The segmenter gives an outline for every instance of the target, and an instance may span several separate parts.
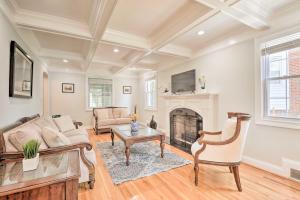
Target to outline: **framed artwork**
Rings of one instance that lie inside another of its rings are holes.
[[[123,86],[123,94],[131,94],[132,92],[132,87],[130,86]]]
[[[33,78],[33,62],[30,57],[15,41],[11,41],[10,46],[10,66],[9,87],[9,97],[26,98],[32,98]]]
[[[74,89],[74,84],[72,83],[62,83],[62,93],[74,93],[75,92]]]

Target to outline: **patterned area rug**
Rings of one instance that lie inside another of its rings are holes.
[[[126,160],[124,151],[125,151],[124,143],[120,141],[116,141],[113,147],[110,142],[97,143],[97,150],[99,150],[111,176],[114,184],[119,184],[128,181],[148,176],[155,174],[175,168],[186,165],[191,163],[191,161],[177,155],[173,153],[168,150],[164,149],[164,158],[160,157],[160,145],[154,142],[150,142],[138,143],[131,146],[130,151],[129,166],[125,165]]]

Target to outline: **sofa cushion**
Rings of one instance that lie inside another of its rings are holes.
[[[67,137],[71,143],[72,144],[86,143],[90,143],[89,140],[88,136],[84,135],[75,135]]]
[[[77,129],[69,131],[63,132],[64,135],[68,137],[70,136],[77,135],[86,135],[87,137],[88,134],[86,130],[87,129],[82,128],[78,128],[80,129]]]
[[[113,108],[113,112],[114,118],[125,118],[129,116],[128,108],[124,107],[119,107],[121,108]]]
[[[112,108],[105,108],[101,109],[96,109],[95,112],[98,118],[98,120],[113,119],[113,117]]]
[[[27,129],[19,130],[18,130],[15,132],[10,134],[8,137],[9,142],[15,147],[17,151],[23,151],[23,145],[27,143],[28,141],[33,140],[37,140],[40,144],[39,150],[40,149],[46,149],[48,148],[38,131],[34,129],[29,130]]]
[[[130,118],[116,118],[117,124],[127,124],[131,123],[132,119]]]
[[[119,122],[115,119],[108,119],[104,120],[99,120],[98,123],[98,127],[106,126],[111,125],[117,125],[118,123]]]
[[[64,132],[74,130],[76,129],[70,116],[69,115],[66,115],[56,118],[53,119],[58,128],[60,132]]]
[[[66,145],[70,145],[71,143],[67,137],[60,132],[50,127],[44,127],[42,130],[42,136],[45,141],[49,147],[57,147]]]

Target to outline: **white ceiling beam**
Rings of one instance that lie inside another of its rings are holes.
[[[94,21],[93,27],[91,27],[93,40],[92,41],[89,45],[89,49],[86,57],[86,61],[85,70],[87,71],[91,63],[96,51],[98,45],[100,40],[102,37],[106,29],[109,20],[112,14],[114,9],[117,2],[117,0],[102,0],[99,2],[98,0],[97,9],[95,16],[96,17]]]
[[[140,49],[148,49],[152,46],[150,46],[150,42],[146,39],[145,38],[130,34],[123,32],[118,31],[111,29],[108,28],[103,35],[102,40],[105,41],[112,43],[120,44],[129,47],[133,48],[132,47]]]
[[[77,61],[84,62],[84,57],[79,53],[70,52],[66,51],[57,50],[42,48],[39,51],[38,55],[41,57],[46,58],[50,58],[59,59],[63,60],[64,59]]]
[[[107,65],[119,67],[122,67],[128,63],[122,62],[117,62],[105,60],[95,57],[94,57],[92,61],[94,63],[102,64]]]
[[[217,0],[194,0],[196,1],[211,8],[220,10],[221,12],[246,25],[252,28],[257,30],[261,30],[265,29],[269,27],[267,22],[259,17],[259,16],[252,13],[247,12],[237,8],[233,7],[231,2],[224,2]]]
[[[190,49],[176,45],[172,44],[168,44],[164,46],[157,51],[158,53],[163,54],[174,56],[179,56],[188,58],[192,57],[192,51]]]
[[[40,31],[63,35],[82,39],[89,40],[92,38],[89,28],[88,24],[80,23],[75,21],[60,17],[44,14],[30,11],[21,9],[17,9],[15,15],[14,19],[14,23],[19,27],[21,27],[27,29]]]
[[[156,51],[157,51],[177,38],[183,34],[189,31],[196,26],[202,23],[216,14],[220,11],[215,9],[202,8],[201,10],[196,6],[192,4],[188,4],[188,5],[182,8],[178,13],[176,17],[174,17],[172,21],[168,21],[161,27],[160,27],[158,33],[152,36],[151,43],[151,48],[146,52],[138,57],[134,59],[127,65],[122,68],[116,72],[116,74],[120,73],[136,64],[144,58]]]

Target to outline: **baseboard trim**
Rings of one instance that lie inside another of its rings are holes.
[[[269,172],[280,176],[288,178],[288,177],[285,172],[285,171],[282,167],[269,163],[259,160],[246,156],[243,156],[243,157],[242,161],[247,164],[255,167]]]

